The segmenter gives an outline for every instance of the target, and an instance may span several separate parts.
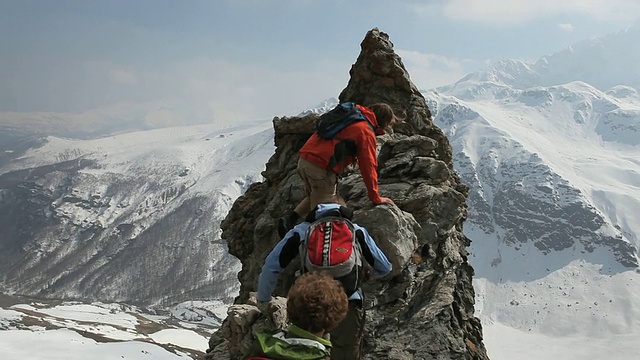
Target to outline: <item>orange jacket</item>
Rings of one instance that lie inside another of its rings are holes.
[[[337,134],[337,139],[330,140],[319,137],[317,133],[313,134],[302,147],[299,152],[300,157],[323,169],[327,169],[339,174],[349,165],[358,162],[363,181],[367,189],[369,199],[376,204],[380,203],[381,199],[378,190],[376,135],[366,121],[359,121],[348,126]],[[334,147],[340,140],[349,139],[355,141],[357,150],[356,158],[349,157],[332,168],[328,167],[330,159],[334,153]],[[384,131],[378,127],[378,122],[372,110],[361,105],[356,105],[376,128],[376,134],[384,134]]]

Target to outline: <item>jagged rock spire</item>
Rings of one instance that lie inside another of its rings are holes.
[[[468,189],[453,171],[452,152],[448,139],[431,120],[431,114],[424,98],[411,82],[408,74],[387,35],[374,28],[368,32],[361,45],[362,51],[350,72],[351,79],[339,97],[341,101],[353,101],[367,105],[377,102],[385,102],[406,119],[405,123],[397,125],[392,133],[379,137],[379,179],[381,195],[392,198],[396,204],[373,207],[366,195],[366,191],[358,170],[353,170],[341,179],[339,189],[349,207],[355,210],[354,221],[366,227],[393,263],[394,272],[384,279],[364,285],[367,316],[364,350],[366,359],[488,359],[482,340],[481,322],[474,316],[473,268],[468,264],[466,248],[471,241],[463,235],[462,228],[466,216]],[[238,277],[242,285],[236,303],[248,303],[250,292],[256,290],[257,280],[264,258],[278,240],[275,227],[276,219],[292,209],[302,198],[301,182],[295,170],[298,150],[312,133],[316,114],[304,117],[274,118],[276,152],[265,165],[264,182],[253,184],[246,193],[237,200],[221,226],[231,254],[239,258],[243,265]],[[284,296],[298,263],[294,262],[281,276],[276,295]],[[224,335],[230,328],[223,326],[223,330],[210,340],[211,354],[219,352],[229,338]]]
[[[365,105],[381,102],[388,103],[401,116],[406,118],[406,126],[396,126],[395,131],[409,135],[416,133],[434,138],[440,145],[436,153],[438,157],[453,167],[451,155],[451,149],[445,136],[440,129],[432,124],[432,115],[424,98],[416,86],[412,83],[401,59],[393,50],[393,44],[386,33],[374,28],[367,33],[361,44],[361,53],[350,71],[350,79],[347,86],[341,93],[339,97],[340,102],[350,101]]]

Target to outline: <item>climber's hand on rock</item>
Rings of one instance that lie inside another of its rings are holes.
[[[384,197],[381,197],[380,202],[375,205],[386,204],[394,204],[394,201],[392,199]]]

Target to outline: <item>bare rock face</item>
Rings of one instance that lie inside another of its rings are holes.
[[[366,329],[364,352],[366,359],[488,359],[482,339],[480,320],[474,317],[473,268],[468,264],[466,248],[471,241],[463,235],[462,228],[467,212],[468,189],[453,170],[451,145],[442,131],[434,125],[425,100],[413,84],[387,35],[374,28],[368,32],[361,45],[362,51],[350,71],[351,79],[340,95],[340,102],[351,101],[366,105],[384,101],[407,120],[385,135],[378,137],[380,188],[381,195],[394,199],[395,205],[372,206],[358,170],[353,168],[340,180],[339,189],[349,207],[355,210],[354,221],[366,227],[393,263],[393,272],[385,278],[365,284]],[[255,291],[263,260],[277,241],[276,220],[293,209],[302,198],[301,182],[296,172],[297,151],[312,133],[317,115],[312,114],[304,117],[274,118],[276,152],[267,163],[263,182],[254,184],[236,202],[221,226],[231,253],[241,260],[243,266],[238,276],[242,287],[235,304],[247,304],[250,292]],[[293,279],[292,275],[299,263],[294,261],[281,276],[275,295],[284,296]],[[229,337],[217,333],[210,342],[209,359],[222,348],[230,348]]]
[[[227,312],[228,316],[223,323],[220,329],[210,338],[209,343],[210,348],[207,352],[206,359],[224,360],[239,359],[243,359],[250,352],[254,345],[253,333],[261,331],[270,331],[274,332],[280,329],[285,329],[288,325],[288,320],[286,312],[286,298],[282,297],[273,297],[270,302],[270,306],[273,312],[269,317],[262,315],[257,307],[257,302],[256,293],[252,293],[246,304],[236,304],[229,307]]]

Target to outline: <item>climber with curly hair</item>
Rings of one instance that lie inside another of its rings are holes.
[[[345,318],[349,306],[347,296],[339,282],[325,273],[314,272],[304,274],[298,277],[288,293],[287,300],[287,314],[291,324],[286,330],[275,333],[261,332],[255,333],[256,345],[247,359],[266,359],[270,358],[283,359],[298,359],[319,360],[330,359],[332,345],[329,339],[329,332],[335,328]]]

